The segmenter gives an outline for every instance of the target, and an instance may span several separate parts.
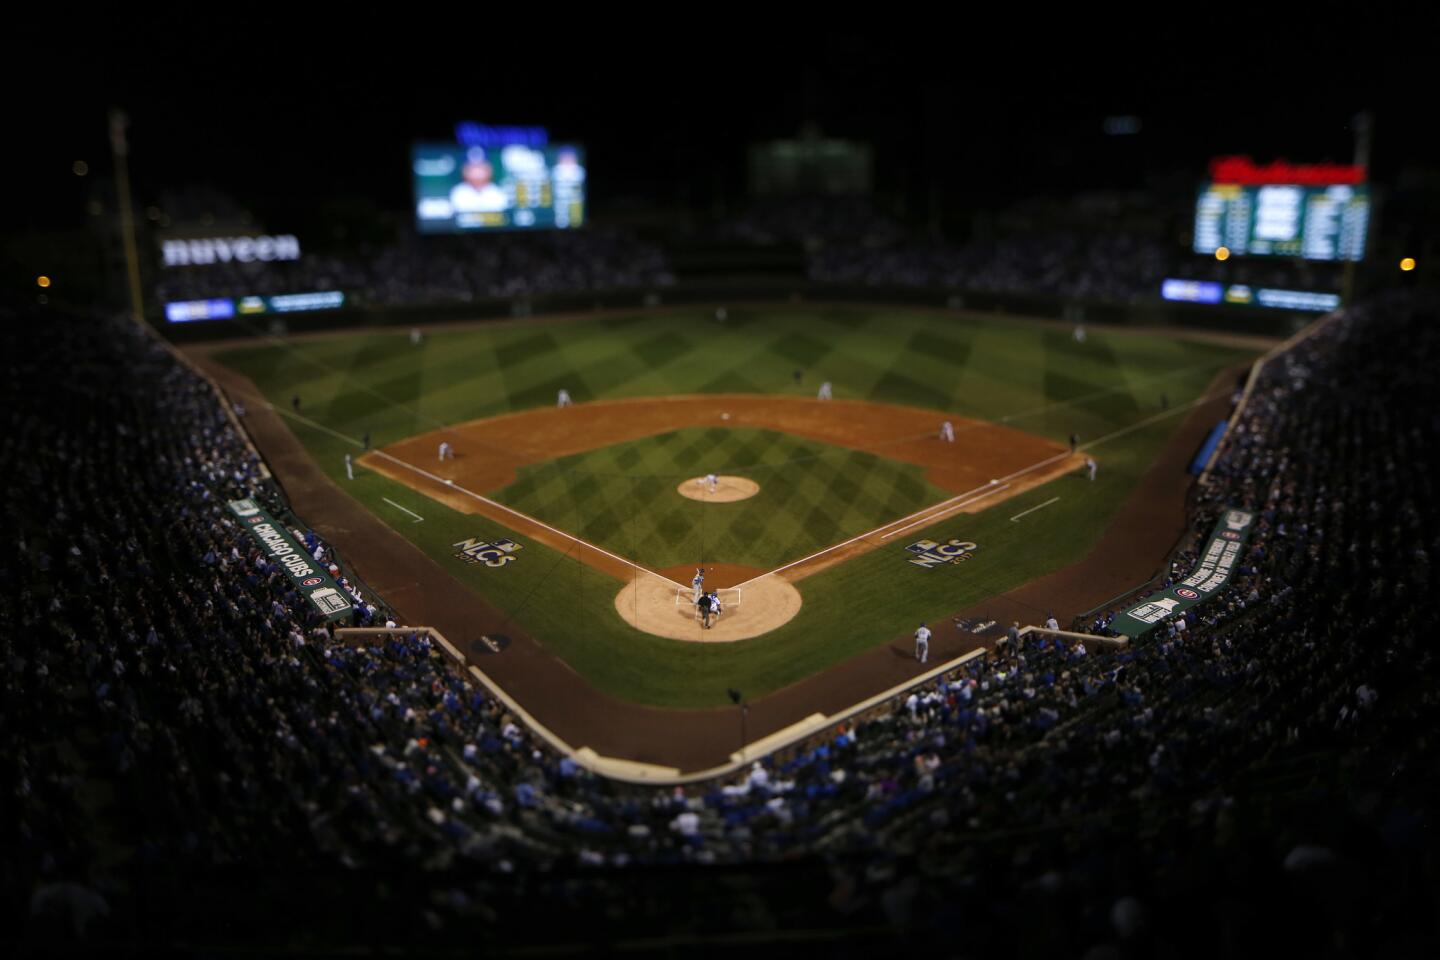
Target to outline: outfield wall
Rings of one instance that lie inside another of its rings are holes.
[[[349,307],[333,310],[171,324],[156,314],[149,319],[164,336],[181,343],[252,336],[263,333],[300,333],[350,329],[509,319],[548,315],[571,315],[605,311],[634,311],[654,308],[779,305],[880,305],[903,308],[961,310],[976,313],[1066,321],[1075,307],[1083,309],[1084,323],[1141,327],[1164,327],[1248,334],[1275,338],[1291,336],[1313,320],[1312,315],[1232,305],[1214,306],[1155,301],[1124,303],[939,288],[891,287],[825,284],[757,277],[653,288],[423,305],[378,305],[348,296]]]

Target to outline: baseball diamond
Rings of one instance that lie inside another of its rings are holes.
[[[282,416],[295,453],[429,557],[471,596],[471,625],[445,631],[465,647],[488,630],[529,639],[608,697],[675,710],[715,708],[735,685],[757,697],[866,659],[921,618],[937,624],[931,655],[940,658],[980,641],[945,629],[955,611],[985,604],[1085,556],[1111,527],[1112,519],[1191,413],[1228,400],[1230,371],[1252,353],[1230,341],[1094,329],[1084,344],[1053,324],[940,312],[762,308],[733,309],[723,328],[683,313],[661,311],[429,328],[419,344],[397,333],[299,336],[255,345],[191,348],[232,391]],[[719,564],[749,572],[720,586],[745,586],[744,612],[728,610],[708,629],[675,605],[675,587],[688,586],[695,567]],[[676,489],[712,473],[755,481],[756,495],[729,503],[688,499]],[[454,543],[470,539],[518,543],[503,566],[454,562]],[[1090,578],[1090,602],[1154,557],[1126,555]],[[912,545],[973,542],[965,561],[915,565]],[[431,579],[397,568],[398,602],[432,592]],[[795,381],[796,363],[824,371],[833,399],[817,400],[812,378]],[[298,376],[312,398],[297,412],[289,403]],[[1059,502],[1017,523],[1009,518],[1058,495]],[[1093,483],[1080,470],[1086,455],[1105,465]],[[894,666],[869,670],[870,683],[895,682]],[[1180,520],[1178,511],[1151,530],[1157,541]],[[355,456],[356,480],[345,479],[343,454]],[[454,457],[436,461],[439,442],[450,443]],[[945,421],[953,424],[953,443],[940,436]],[[562,388],[574,403],[555,406]]]

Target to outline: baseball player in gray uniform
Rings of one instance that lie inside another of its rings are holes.
[[[917,660],[923,664],[927,662],[928,658],[928,644],[932,633],[923,621],[915,633],[916,649],[915,655]]]

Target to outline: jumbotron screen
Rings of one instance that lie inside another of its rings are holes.
[[[1281,256],[1323,261],[1360,260],[1364,257],[1370,217],[1370,199],[1363,168],[1349,166],[1272,164],[1257,167],[1244,158],[1223,158],[1212,164],[1212,182],[1201,189],[1196,205],[1194,251],[1211,255],[1223,246],[1233,255]]]
[[[556,145],[535,146],[521,143],[491,146],[453,144],[415,144],[412,154],[417,229],[422,233],[461,233],[492,230],[577,228],[584,224],[586,171],[583,150],[578,146]]]

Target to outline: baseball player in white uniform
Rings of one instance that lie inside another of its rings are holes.
[[[453,459],[453,449],[451,445],[448,441],[442,441],[439,445],[439,460],[443,461],[447,459]]]
[[[557,407],[566,407],[572,405],[572,401],[567,389],[561,388],[557,394]]]
[[[346,453],[344,460],[348,480],[354,480],[352,458],[350,454]]]
[[[829,381],[825,381],[820,385],[817,398],[821,400],[828,400],[832,399],[832,386]]]
[[[718,475],[711,473],[706,475],[705,480],[711,494],[716,493],[718,486]]]
[[[918,661],[923,664],[927,662],[928,658],[928,645],[932,633],[929,629],[923,621],[915,633],[915,637],[916,647],[915,656]]]
[[[949,421],[943,421],[940,430],[940,436],[943,441],[954,443],[954,437],[953,424]]]
[[[1096,476],[1097,470],[1097,463],[1093,458],[1087,457],[1085,460],[1085,467],[1088,479],[1093,482]]]

